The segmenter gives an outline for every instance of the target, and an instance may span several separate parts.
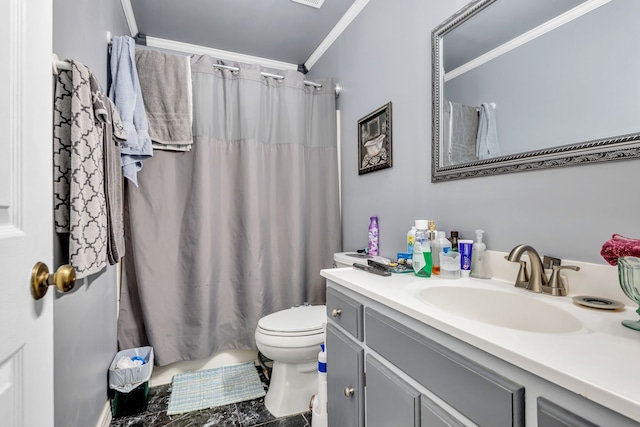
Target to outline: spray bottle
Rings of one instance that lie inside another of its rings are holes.
[[[327,406],[327,361],[326,357],[325,344],[320,344],[321,350],[318,354],[318,394],[314,397],[312,407],[312,427],[328,427]]]

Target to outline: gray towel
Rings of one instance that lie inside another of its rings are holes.
[[[476,161],[476,142],[478,126],[478,112],[476,107],[466,105],[452,102],[445,102],[445,114],[448,113],[448,120],[444,120],[446,149],[444,154],[443,165],[456,165]]]
[[[149,135],[154,143],[154,149],[162,146],[157,144],[176,146],[186,146],[185,151],[193,143],[191,119],[191,86],[190,63],[189,57],[170,54],[153,50],[137,49],[135,54],[137,70],[143,99],[149,125]]]
[[[125,252],[123,213],[122,175],[121,171],[120,148],[121,143],[126,140],[127,134],[116,107],[109,98],[104,97],[107,113],[107,120],[104,126],[104,168],[108,239],[107,250],[107,257],[110,264],[114,265],[124,256]]]
[[[495,110],[495,105],[487,103],[482,103],[480,107],[476,147],[477,151],[477,157],[480,159],[486,159],[500,156],[501,154],[498,138]]]
[[[76,278],[81,278],[97,272],[106,266],[107,230],[106,203],[104,189],[103,126],[108,114],[103,101],[104,96],[98,82],[85,65],[70,60],[72,71],[60,71],[57,77],[54,105],[54,210],[55,230],[59,233],[69,233],[69,263],[76,269]]]

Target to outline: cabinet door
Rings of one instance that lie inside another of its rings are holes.
[[[367,427],[420,427],[420,405],[419,401],[420,393],[374,357],[367,355],[366,360],[366,413]]]
[[[326,333],[327,369],[327,387],[328,421],[329,427],[364,427],[364,386],[363,382],[364,364],[364,349],[354,341],[344,334],[335,326],[329,322]]]
[[[456,419],[440,406],[423,394],[421,397],[421,427],[464,427],[464,424]]]
[[[538,427],[598,427],[596,424],[592,423],[573,413],[553,403],[546,399],[540,397],[537,399],[538,405],[537,411],[538,423]]]

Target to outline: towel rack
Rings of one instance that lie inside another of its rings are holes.
[[[68,63],[70,62],[60,60],[56,54],[54,53],[52,56],[52,71],[54,75],[58,74],[60,70],[71,70],[71,64]]]

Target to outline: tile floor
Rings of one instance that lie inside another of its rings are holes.
[[[264,407],[264,397],[257,399],[219,407],[170,416],[166,413],[171,392],[171,384],[150,388],[149,393],[149,398],[146,411],[138,414],[113,419],[109,427],[207,427],[222,426],[245,427],[311,427],[311,412],[307,412],[277,419]],[[266,391],[268,383],[260,370],[258,369]]]

